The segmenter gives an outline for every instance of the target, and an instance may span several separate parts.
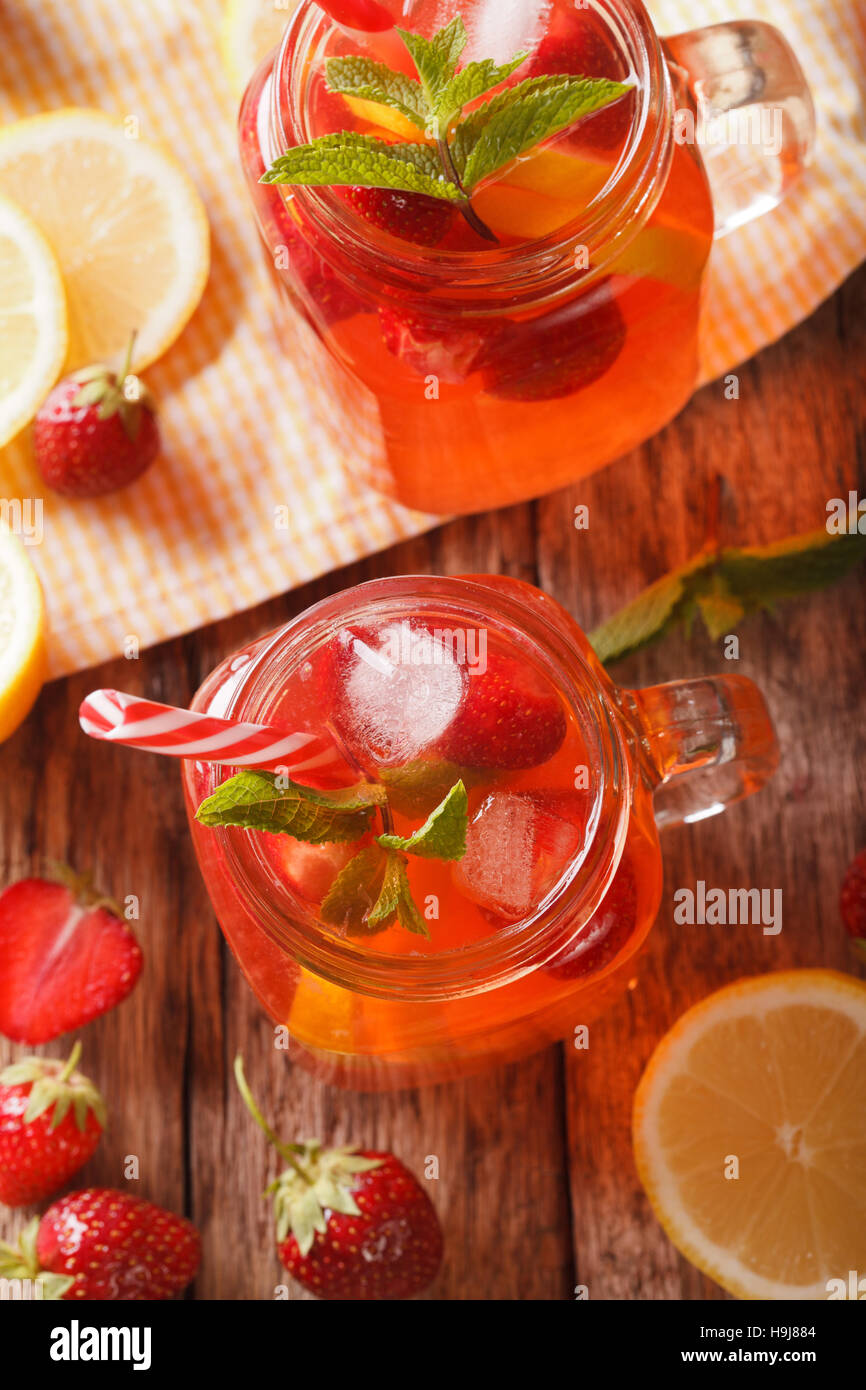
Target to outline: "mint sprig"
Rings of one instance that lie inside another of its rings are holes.
[[[833,535],[821,530],[790,537],[763,547],[705,549],[686,564],[657,580],[590,635],[590,641],[601,662],[608,663],[631,655],[680,626],[690,630],[696,618],[700,617],[713,640],[733,631],[746,616],[763,611],[773,611],[778,602],[822,589],[844,578],[866,555],[866,537],[858,534]]]
[[[329,59],[325,74],[331,91],[392,106],[434,144],[394,143],[350,131],[321,136],[278,157],[262,177],[263,183],[376,187],[426,195],[454,203],[481,237],[496,242],[497,238],[476,213],[470,200],[478,185],[520,156],[568,128],[574,122],[624,96],[629,85],[604,79],[558,75],[529,78],[466,113],[466,109],[500,86],[524,63],[529,54],[521,52],[504,65],[483,59],[458,68],[468,37],[460,15],[430,39],[400,29],[396,31],[411,55],[418,74],[416,79],[360,56]]]
[[[407,855],[446,861],[457,861],[465,854],[468,823],[468,799],[464,783],[458,779],[420,828],[407,837],[385,832],[359,850],[335,877],[320,907],[321,920],[352,935],[373,935],[397,922],[407,931],[429,937],[428,925],[412,897],[407,868]],[[369,833],[374,815],[381,814],[385,826],[392,824],[387,788],[365,783],[342,791],[321,792],[269,772],[244,771],[228,779],[197,808],[196,819],[207,827],[228,826],[284,834],[313,845],[360,840]]]
[[[386,800],[386,793],[378,786],[367,784],[332,793],[320,792],[269,772],[248,770],[237,774],[220,785],[196,810],[196,819],[208,827],[238,827],[273,833],[284,833],[304,842],[316,845],[332,842],[350,842],[361,838],[367,831],[377,810]]]

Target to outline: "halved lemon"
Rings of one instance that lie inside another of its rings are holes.
[[[638,1087],[634,1109],[634,1143],[638,1172],[659,1220],[681,1253],[731,1293],[745,1299],[827,1300],[838,1279],[848,1288],[852,1271],[866,1274],[866,982],[827,970],[796,970],[744,980],[715,993],[688,1011],[658,1045]]]
[[[39,228],[15,202],[0,197],[0,448],[8,442],[31,420],[59,374],[66,356],[68,339],[65,295],[59,267],[49,244]]]
[[[136,126],[91,109],[67,108],[19,121],[0,130],[0,190],[20,203],[39,227],[52,248],[63,275],[69,316],[69,345],[66,364],[70,370],[98,361],[117,359],[125,350],[133,329],[138,331],[133,367],[138,370],[162,354],[177,338],[200,300],[209,272],[209,230],[202,199],[184,169],[165,151],[137,135]]]
[[[224,66],[233,90],[239,99],[260,62],[280,43],[287,25],[302,0],[225,0],[220,37],[220,46]]]
[[[44,607],[41,589],[37,575],[21,541],[4,522],[0,520],[0,743],[8,738],[21,724],[35,702],[45,678]]]

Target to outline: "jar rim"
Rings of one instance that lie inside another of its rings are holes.
[[[451,298],[474,291],[504,295],[512,303],[545,300],[574,289],[577,252],[590,266],[579,283],[592,284],[642,227],[660,199],[673,152],[673,89],[662,47],[642,0],[593,0],[594,7],[616,26],[617,36],[625,46],[637,83],[638,109],[628,144],[604,187],[595,195],[579,218],[545,237],[515,247],[459,252],[409,245],[404,253],[393,244],[379,248],[345,206],[316,186],[292,185],[292,195],[324,234],[317,240],[317,251],[337,269],[328,249],[338,244],[341,262],[350,261],[354,274],[369,276],[380,294],[385,289]],[[270,157],[309,138],[299,100],[307,55],[315,51],[334,22],[311,0],[302,0],[285,33],[275,61],[271,84],[270,137],[280,146]],[[289,91],[297,98],[284,110],[281,93]]]
[[[521,642],[552,675],[566,702],[579,711],[595,738],[593,825],[582,852],[532,915],[477,942],[433,954],[394,955],[378,952],[354,938],[326,934],[315,913],[287,888],[276,883],[259,836],[214,828],[232,885],[270,938],[305,967],[336,984],[378,997],[440,1000],[474,994],[507,984],[538,968],[563,950],[595,912],[619,864],[628,828],[632,771],[620,724],[608,696],[585,657],[545,613],[532,611],[507,592],[471,579],[410,575],[374,580],[325,599],[270,636],[232,692],[225,717],[268,721],[268,700],[278,694],[281,679],[347,624],[369,616],[373,604],[379,617],[391,607],[405,618],[409,601],[470,621],[485,617],[519,633]],[[213,768],[214,788],[223,769]]]

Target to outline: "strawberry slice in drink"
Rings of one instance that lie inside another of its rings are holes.
[[[438,752],[449,761],[469,767],[517,770],[538,766],[548,761],[563,743],[568,728],[562,703],[553,685],[524,659],[490,650],[486,658],[486,669],[475,672],[468,678],[464,697],[458,713],[438,743]]]
[[[627,66],[597,16],[588,11],[574,13],[545,35],[529,62],[524,75],[530,78],[550,75],[577,76],[624,81],[628,76]],[[609,150],[623,145],[631,129],[635,107],[635,93],[630,93],[619,100],[579,121],[569,137],[582,145]]]
[[[441,382],[457,385],[464,383],[473,373],[479,371],[487,359],[498,332],[497,328],[486,320],[471,318],[457,318],[446,320],[420,313],[413,314],[383,306],[378,312],[384,343],[390,352],[421,377],[434,376]]]
[[[600,970],[614,960],[627,944],[634,932],[637,920],[637,892],[634,874],[626,850],[611,885],[601,904],[575,941],[548,964],[546,971],[559,979],[571,980],[580,978]]]
[[[321,8],[334,20],[343,27],[350,30],[366,33],[373,33],[386,31],[394,27],[395,19],[387,5],[379,0],[317,0]],[[399,14],[399,3],[396,8]]]
[[[615,363],[625,345],[626,325],[608,281],[602,281],[584,294],[557,310],[523,322],[512,321],[497,340],[495,357],[484,370],[484,386],[489,394],[514,401],[533,402],[567,397],[584,389],[605,374]]]

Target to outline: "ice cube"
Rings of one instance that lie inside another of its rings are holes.
[[[453,650],[424,626],[403,622],[388,625],[369,638],[354,635],[341,703],[341,724],[349,726],[352,744],[382,764],[401,764],[416,758],[440,737],[455,717],[464,691],[464,674]]]
[[[485,799],[469,825],[466,853],[454,869],[454,880],[467,897],[506,920],[515,921],[533,912],[555,886],[581,848],[585,833],[587,802],[579,793],[538,793],[493,792]]]
[[[505,63],[521,51],[533,51],[540,41],[547,25],[552,7],[551,0],[481,0],[473,8],[467,22],[469,40],[463,61],[481,61],[491,59],[498,63]]]

